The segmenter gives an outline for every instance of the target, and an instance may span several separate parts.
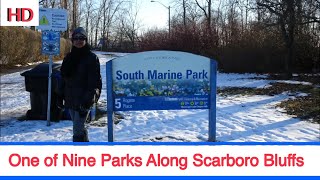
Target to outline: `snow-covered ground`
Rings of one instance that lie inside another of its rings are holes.
[[[252,142],[320,142],[320,125],[303,121],[286,114],[284,110],[276,107],[278,103],[292,97],[286,94],[282,94],[274,96],[260,96],[262,95],[248,96],[235,95],[229,96],[217,96],[217,141]],[[149,142],[155,141],[174,142],[203,142],[208,140],[208,110],[164,110],[162,111],[146,111],[122,112],[124,119],[114,126],[114,135],[115,141],[126,142],[134,142],[138,141]],[[30,101],[29,92],[25,91],[24,78],[20,74],[21,72],[14,73],[1,76],[1,110],[0,133],[0,141],[11,142],[38,142],[42,141],[51,142],[55,141],[64,142],[72,142],[72,122],[68,120],[64,120],[59,122],[52,122],[50,126],[46,126],[46,120],[30,120],[26,121],[17,119],[24,116],[27,110],[30,109]],[[265,75],[247,74],[232,74],[218,73],[217,87],[252,87],[261,88],[268,87],[271,80],[265,80],[261,78]],[[103,127],[99,127],[93,124],[88,126],[90,142],[104,142],[108,140],[107,126]],[[106,103],[105,74],[105,63],[112,57],[104,53],[96,52],[100,58],[101,68],[101,72],[103,79],[103,89],[99,104],[104,107]],[[97,121],[106,121],[107,117],[102,117]],[[306,83],[304,82],[296,82],[284,81],[287,83]],[[255,77],[261,77],[259,78],[251,79]]]

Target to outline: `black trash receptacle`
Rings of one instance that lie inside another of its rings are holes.
[[[47,118],[48,85],[48,81],[49,63],[41,63],[32,69],[24,72],[21,75],[25,77],[25,85],[26,91],[30,92],[30,96],[31,108],[27,113],[27,118],[37,120],[46,120]],[[61,64],[53,63],[52,68],[51,85],[51,98],[50,121],[59,121],[62,115],[62,109],[59,108],[58,104],[63,104],[63,99],[59,97],[57,90],[59,85],[61,84],[61,75],[60,70]]]

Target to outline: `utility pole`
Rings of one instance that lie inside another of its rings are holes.
[[[169,6],[164,5],[164,4],[159,1],[151,0],[151,2],[156,2],[160,4],[164,7],[168,9],[168,24],[169,38],[171,37],[171,23],[170,20],[171,22],[170,18],[171,20],[170,15],[170,11],[171,7]]]

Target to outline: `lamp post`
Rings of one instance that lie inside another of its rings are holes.
[[[151,2],[156,2],[160,4],[164,7],[168,9],[168,24],[169,30],[168,28],[169,34],[169,39],[170,37],[171,32],[170,27],[170,6],[167,6],[162,3],[159,1],[151,0]]]

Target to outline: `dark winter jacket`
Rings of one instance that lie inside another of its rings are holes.
[[[63,94],[65,102],[65,107],[76,110],[80,110],[80,108],[90,109],[91,106],[96,102],[97,102],[100,96],[102,83],[101,84],[100,66],[99,59],[95,54],[88,50],[88,53],[81,53],[75,57],[72,53],[67,54],[63,61],[61,69],[61,73],[64,85],[63,86]]]

